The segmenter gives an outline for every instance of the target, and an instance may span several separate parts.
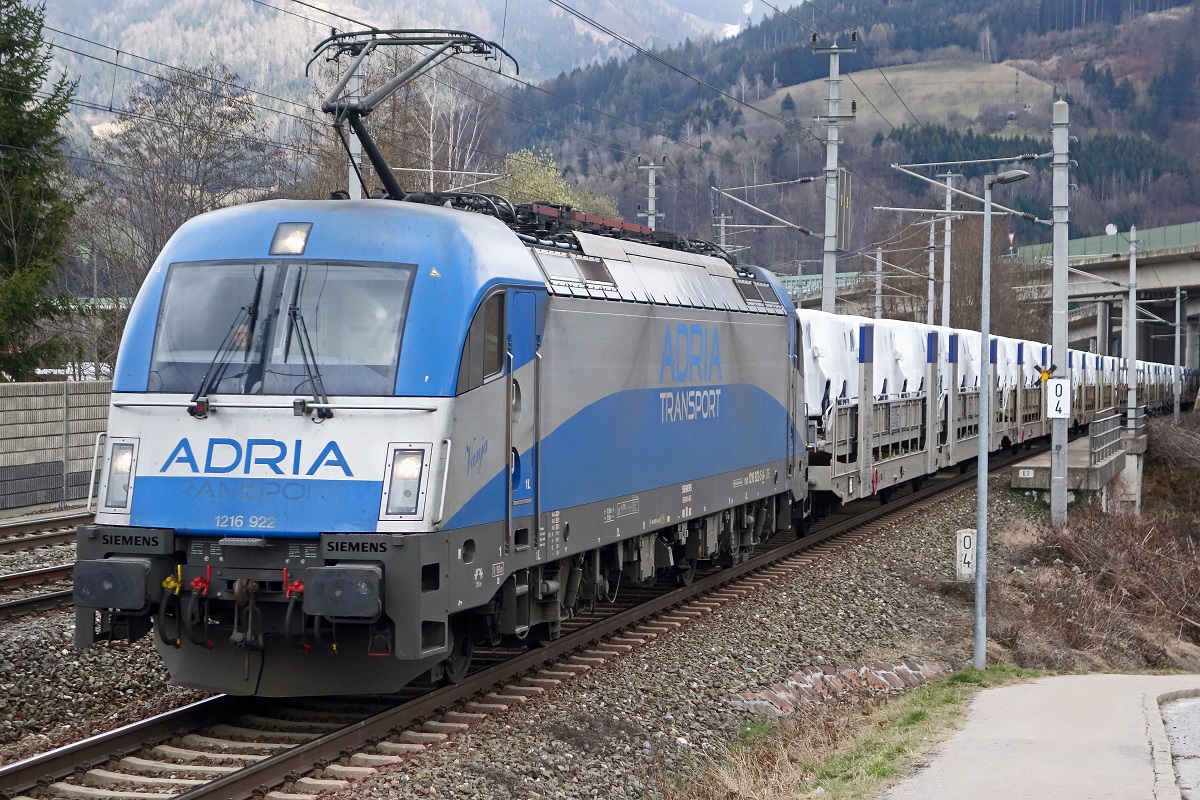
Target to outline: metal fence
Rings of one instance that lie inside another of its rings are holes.
[[[1194,248],[1200,245],[1200,223],[1193,222],[1182,224],[1137,230],[1137,253],[1144,254],[1155,251]],[[1126,256],[1129,252],[1129,231],[1123,231],[1116,234],[1073,239],[1068,242],[1068,257],[1107,256]],[[1033,262],[1050,258],[1052,254],[1052,245],[1048,243],[1021,247],[1017,251],[1023,260]]]

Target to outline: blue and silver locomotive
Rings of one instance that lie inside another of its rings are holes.
[[[788,296],[766,271],[736,269],[722,258],[579,231],[524,236],[492,217],[413,201],[267,201],[209,213],[182,226],[153,265],[132,309],[117,364],[95,523],[80,530],[76,583],[79,645],[101,638],[135,638],[152,630],[174,682],[228,693],[277,695],[392,691],[421,676],[460,678],[476,644],[510,638],[549,640],[581,605],[667,571],[686,582],[699,564],[737,562],[756,541],[792,524],[791,508],[804,494],[804,448],[797,438],[800,381],[795,318]],[[542,207],[543,227],[569,212]]]

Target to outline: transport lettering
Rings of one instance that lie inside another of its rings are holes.
[[[719,329],[716,325],[679,323],[673,327],[669,325],[665,328],[659,379],[659,383],[681,383],[722,381]]]
[[[720,408],[721,388],[685,390],[659,392],[662,422],[680,422],[715,418],[719,416]]]
[[[283,441],[272,439],[248,439],[244,442],[226,438],[211,438],[200,452],[204,453],[203,468],[189,439],[185,437],[179,441],[163,464],[160,473],[164,473],[180,464],[193,474],[229,474],[239,470],[244,475],[250,475],[253,467],[263,466],[275,475],[314,476],[319,471],[340,470],[345,477],[354,477],[348,462],[336,441],[330,441],[309,461],[305,456],[302,440],[295,440],[291,448]]]
[[[187,496],[196,499],[209,499],[214,500],[227,499],[241,501],[263,500],[269,498],[279,498],[290,501],[309,499],[310,488],[307,483],[300,481],[281,482],[261,480],[238,481],[205,481],[183,493]]]
[[[330,553],[386,553],[388,549],[387,542],[369,542],[351,541],[329,540],[326,544],[326,551]]]
[[[103,534],[101,538],[102,544],[107,545],[139,547],[159,547],[159,536],[154,536],[119,534]]]

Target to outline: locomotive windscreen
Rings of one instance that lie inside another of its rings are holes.
[[[147,390],[193,394],[204,384],[215,394],[312,394],[314,374],[319,374],[328,395],[384,396],[393,394],[405,317],[415,270],[413,265],[288,260],[232,262],[183,262],[170,265],[159,312]]]

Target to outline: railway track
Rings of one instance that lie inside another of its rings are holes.
[[[77,525],[91,521],[93,515],[76,513],[14,522],[0,526],[0,554],[17,553],[48,547],[75,543]],[[51,591],[0,600],[0,619],[69,606],[72,598],[70,588],[59,587]],[[72,580],[72,564],[63,564],[53,566],[0,575],[0,591],[6,594],[49,583],[58,583]]]
[[[18,521],[0,525],[0,553],[16,552],[46,546],[71,543],[75,542],[75,530],[77,526],[91,521],[94,515],[77,513],[53,517]]]
[[[622,605],[600,605],[565,624],[563,638],[537,648],[479,650],[472,672],[459,685],[437,688],[413,687],[409,697],[397,696],[373,709],[341,723],[306,700],[273,705],[257,699],[218,697],[0,769],[0,797],[13,798],[29,793],[39,799],[76,797],[252,798],[274,789],[303,796],[338,787],[440,741],[584,671],[769,584],[829,552],[865,538],[943,499],[944,492],[974,486],[975,472],[941,474],[917,492],[908,493],[881,507],[868,499],[845,507],[821,521],[801,540],[779,535],[756,549],[743,563],[697,576],[691,586],[655,592],[641,587],[623,592]],[[991,459],[990,470],[1002,469],[1029,455]]]

